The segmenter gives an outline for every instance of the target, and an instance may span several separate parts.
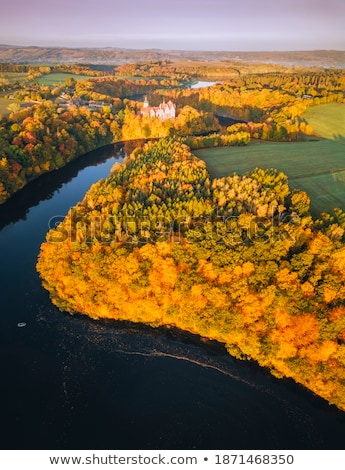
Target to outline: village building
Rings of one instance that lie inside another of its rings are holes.
[[[141,115],[144,116],[157,117],[162,120],[171,119],[175,118],[176,114],[176,106],[170,99],[166,104],[164,98],[162,103],[161,103],[156,107],[149,106],[149,103],[146,96],[145,98],[143,107],[141,111]]]

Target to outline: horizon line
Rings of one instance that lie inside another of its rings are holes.
[[[152,51],[175,52],[191,52],[195,53],[199,52],[216,53],[282,53],[311,52],[345,52],[345,49],[336,49],[330,48],[322,49],[318,48],[314,49],[281,49],[271,50],[267,49],[259,50],[237,50],[215,49],[210,50],[206,49],[199,49],[159,48],[155,47],[141,48],[113,46],[75,46],[53,45],[36,45],[32,44],[28,45],[16,44],[11,44],[1,43],[0,47],[32,48],[36,48],[43,49],[47,48],[54,49],[82,49],[86,50],[91,49],[96,49],[100,50],[102,49],[132,51]]]

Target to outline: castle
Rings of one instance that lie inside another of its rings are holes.
[[[161,102],[158,107],[153,107],[149,106],[149,102],[145,96],[143,107],[140,114],[144,116],[157,117],[162,120],[171,119],[175,118],[176,114],[176,106],[173,102],[169,100],[166,104],[164,99],[162,104]]]

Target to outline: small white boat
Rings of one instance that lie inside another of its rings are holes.
[[[19,322],[17,325],[17,327],[25,327],[27,325],[26,322]]]

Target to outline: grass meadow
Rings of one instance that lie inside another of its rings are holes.
[[[88,79],[92,78],[92,77],[84,75],[78,75],[70,73],[51,73],[38,78],[37,82],[42,85],[57,85],[62,84],[64,83],[66,79],[71,78],[78,80]]]
[[[27,73],[15,72],[0,72],[0,79],[2,78],[9,81],[11,85],[12,84],[16,82],[20,82],[19,83],[23,82],[27,80]]]
[[[335,103],[330,103],[309,108],[303,117],[312,127],[315,133],[316,134],[324,138],[339,141],[345,143],[345,104]]]
[[[282,143],[264,142],[253,142],[244,147],[232,147],[205,149],[193,151],[199,158],[205,161],[212,178],[223,177],[236,173],[241,175],[257,167],[266,168],[275,168],[283,172],[288,176],[290,188],[306,191],[311,199],[311,211],[313,215],[317,215],[324,211],[330,211],[337,206],[345,211],[345,145],[341,141],[319,140],[319,141]]]
[[[13,103],[18,103],[18,104],[22,103],[18,100],[15,100],[11,99],[11,100],[0,97],[0,115],[4,116],[8,116],[10,113],[9,109],[8,111],[8,106]]]

